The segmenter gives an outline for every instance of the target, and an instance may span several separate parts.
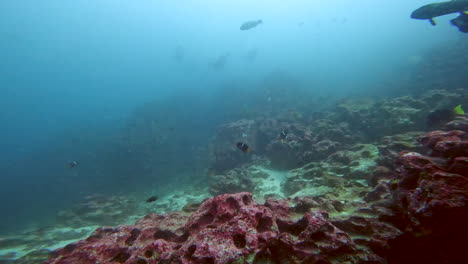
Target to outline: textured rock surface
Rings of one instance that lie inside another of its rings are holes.
[[[337,152],[332,155],[330,155],[326,162],[329,164],[330,171],[336,175],[347,178],[354,179],[368,179],[370,174],[377,165],[377,160],[379,156],[379,151],[377,147],[371,144],[357,144],[350,147],[345,150]]]
[[[320,119],[311,126],[306,126],[295,123],[287,126],[288,135],[283,142],[277,139],[273,140],[266,146],[265,155],[271,162],[272,166],[277,169],[289,169],[296,168],[313,161],[318,161],[326,158],[331,154],[338,150],[343,148],[344,144],[334,140],[338,140],[345,136],[337,126],[333,128],[328,123],[320,122]],[[281,129],[276,129],[278,136]]]
[[[353,131],[359,131],[364,138],[376,139],[382,136],[418,130],[424,123],[424,118],[429,108],[423,100],[405,96],[388,100],[375,101],[359,99],[360,100],[347,100],[340,105],[340,110],[338,118],[349,122],[350,126]]]
[[[323,211],[310,211],[305,200],[269,200],[263,205],[257,204],[248,192],[229,195],[222,195],[205,201],[195,213],[190,216],[179,213],[164,215],[151,214],[138,221],[135,225],[99,228],[87,239],[74,243],[54,252],[48,264],[85,263],[245,263],[283,262],[292,263],[385,263],[382,259],[371,251],[358,246],[349,235],[335,226],[328,218],[328,214]]]
[[[451,109],[458,104],[466,93],[462,90],[450,91],[434,90],[417,97],[404,96],[395,98],[378,100],[361,98],[343,100],[331,111],[313,114],[306,118],[304,114],[294,111],[285,111],[269,117],[259,117],[254,120],[240,120],[221,126],[212,141],[212,168],[218,174],[253,161],[256,155],[264,157],[271,161],[270,166],[275,169],[288,170],[301,167],[310,162],[321,162],[337,151],[347,150],[357,144],[374,144],[379,141],[379,150],[383,150],[379,164],[390,168],[399,151],[406,150],[416,150],[421,147],[415,144],[415,139],[420,131],[427,131],[427,116],[432,110],[443,109]],[[235,148],[236,142],[246,142],[253,150],[255,155],[246,155]],[[461,129],[463,118],[460,117],[447,125],[447,129]],[[288,131],[285,139],[281,141],[278,136],[282,130]],[[430,129],[441,129],[444,127],[436,127]]]
[[[345,194],[360,192],[367,190],[367,184],[362,183],[362,180],[370,179],[374,176],[374,172],[377,168],[377,160],[379,153],[377,146],[369,144],[357,144],[347,148],[347,150],[338,151],[331,155],[325,160],[321,162],[311,162],[299,168],[290,171],[286,179],[282,185],[283,192],[287,195],[306,195],[315,196],[340,192]]]
[[[234,169],[230,170],[223,174],[219,174],[211,176],[210,182],[209,191],[212,195],[217,195],[229,193],[233,193],[245,191],[249,192],[253,192],[255,186],[250,171],[244,168],[239,169]]]
[[[388,167],[393,169],[394,161],[398,156],[399,152],[404,151],[413,151],[420,152],[424,150],[424,147],[416,140],[425,132],[408,132],[406,133],[398,134],[390,136],[386,136],[380,139],[378,146],[380,155],[377,161],[379,165]]]
[[[434,131],[420,137],[419,141],[433,151],[431,156],[427,156],[414,152],[402,152],[397,162],[397,173],[399,180],[395,187],[394,196],[398,206],[396,212],[401,213],[401,218],[395,224],[407,231],[392,242],[393,248],[390,260],[393,263],[441,263],[468,263],[468,246],[465,242],[468,232],[466,225],[468,220],[468,139],[465,131],[456,130],[447,132],[441,131]]]

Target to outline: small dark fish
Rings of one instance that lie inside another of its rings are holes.
[[[147,203],[151,203],[159,199],[158,198],[157,196],[152,196],[150,197],[146,200]]]
[[[69,162],[68,162],[66,166],[68,167],[66,168],[72,169],[78,166],[80,164],[76,161],[71,161]]]
[[[257,26],[262,23],[262,22],[261,18],[260,20],[249,21],[245,22],[241,25],[240,30],[245,31],[245,30],[249,30]]]
[[[284,143],[285,140],[287,135],[287,131],[286,130],[282,130],[280,133],[279,138],[282,143]]]
[[[244,143],[240,142],[239,141],[236,145],[238,149],[239,148],[242,152],[246,153],[251,151],[248,145]]]

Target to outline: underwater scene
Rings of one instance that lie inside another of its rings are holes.
[[[297,264],[301,263],[320,264],[436,264],[468,263],[468,113],[468,0],[351,1],[347,0],[223,0],[73,0],[1,0],[0,9],[0,264]]]

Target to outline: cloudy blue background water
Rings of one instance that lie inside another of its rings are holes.
[[[11,232],[35,223],[46,223],[55,213],[86,194],[98,192],[117,193],[136,192],[149,181],[161,185],[178,175],[176,171],[167,170],[165,175],[152,179],[138,173],[138,169],[128,165],[117,178],[116,163],[125,166],[126,156],[116,152],[119,134],[134,111],[146,102],[155,101],[174,107],[163,114],[178,133],[183,130],[191,146],[204,146],[210,139],[212,128],[230,119],[229,112],[241,105],[232,99],[241,91],[247,98],[266,77],[277,72],[284,73],[309,91],[312,96],[341,96],[365,94],[385,95],[400,92],[415,60],[437,45],[460,37],[460,33],[447,23],[451,16],[438,19],[439,26],[433,27],[427,22],[408,19],[412,10],[431,1],[415,0],[406,1],[290,0],[235,1],[143,0],[76,0],[72,1],[54,0],[1,0],[0,6],[0,232]],[[261,18],[265,23],[249,31],[239,31],[242,22]],[[70,171],[64,167],[69,160],[80,160],[80,171]],[[291,91],[286,88],[275,94],[265,94],[265,98],[287,96]],[[223,55],[227,58],[223,69],[218,69],[212,65]],[[93,164],[93,160],[104,156],[107,162]],[[185,151],[183,144],[174,155]]]

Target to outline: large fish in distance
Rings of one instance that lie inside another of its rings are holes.
[[[249,30],[257,26],[262,23],[262,22],[261,18],[260,20],[256,20],[244,22],[240,27],[240,30],[246,31],[244,30]]]
[[[425,20],[429,20],[432,25],[436,25],[436,24],[433,18],[436,17],[445,15],[453,13],[468,11],[468,0],[455,0],[451,1],[443,2],[429,4],[421,7],[415,10],[411,14],[411,18]]]

